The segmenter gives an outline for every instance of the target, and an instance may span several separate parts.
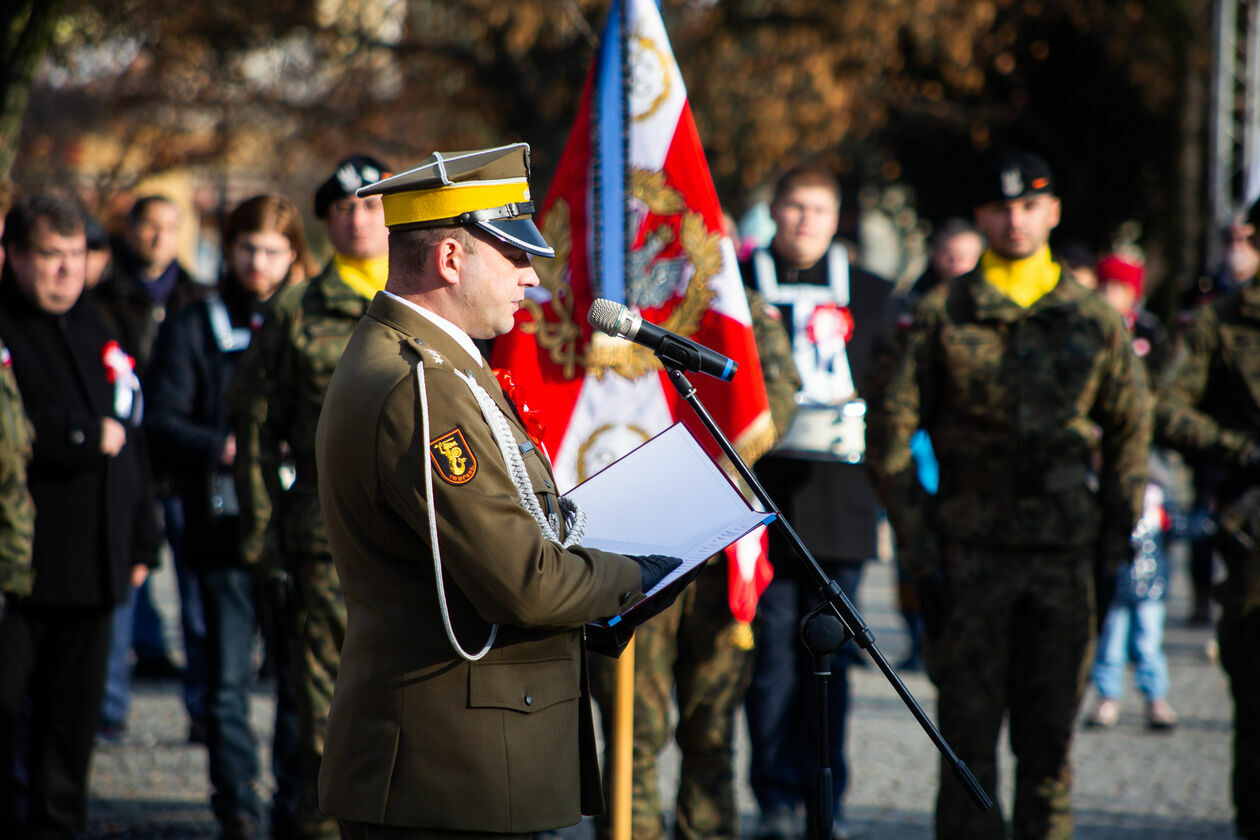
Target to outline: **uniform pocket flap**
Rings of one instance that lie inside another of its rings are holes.
[[[474,708],[502,708],[529,713],[563,702],[576,699],[579,695],[579,673],[575,659],[565,658],[527,662],[474,663],[470,668],[469,688],[469,705]]]

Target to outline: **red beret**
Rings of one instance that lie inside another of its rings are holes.
[[[1144,287],[1144,268],[1142,264],[1132,259],[1115,254],[1108,254],[1100,259],[1096,268],[1099,288],[1114,282],[1123,283],[1131,287],[1139,300],[1142,296]]]

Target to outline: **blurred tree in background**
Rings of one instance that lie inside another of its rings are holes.
[[[662,9],[721,196],[737,212],[782,168],[805,157],[831,165],[853,186],[899,189],[923,220],[969,213],[968,179],[984,155],[1009,146],[1032,147],[1051,160],[1066,206],[1062,233],[1103,249],[1124,220],[1136,220],[1157,271],[1192,272],[1202,223],[1202,151],[1210,54],[1211,0],[664,0]],[[401,166],[417,162],[435,148],[469,148],[526,138],[533,148],[539,184],[545,186],[562,150],[610,3],[606,0],[221,0],[61,0],[18,141],[0,118],[0,154],[16,154],[15,178],[27,182],[72,171],[106,196],[158,171],[189,168],[228,196],[269,186],[308,196],[334,160],[353,149],[367,150]],[[23,103],[8,91],[22,81],[6,44],[2,118],[11,118]],[[54,5],[26,1],[6,19],[11,34]]]

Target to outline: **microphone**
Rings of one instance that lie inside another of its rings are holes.
[[[623,305],[602,298],[594,300],[588,311],[588,322],[597,329],[611,336],[626,339],[652,349],[662,362],[683,371],[704,373],[724,381],[731,381],[738,367],[735,361],[691,340],[670,332],[643,319]]]

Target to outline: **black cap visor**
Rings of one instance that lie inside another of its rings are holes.
[[[548,258],[555,258],[555,251],[546,241],[531,219],[492,219],[475,221],[474,224],[499,240],[532,254]]]

